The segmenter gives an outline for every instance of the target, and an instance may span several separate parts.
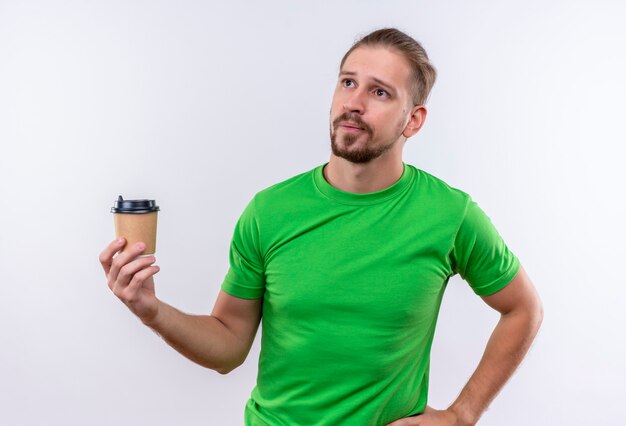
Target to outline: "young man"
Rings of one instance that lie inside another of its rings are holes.
[[[436,75],[422,46],[405,34],[392,28],[371,33],[355,44],[344,57],[332,103],[330,119],[331,158],[328,163],[257,193],[238,220],[231,244],[230,266],[211,316],[186,315],[155,298],[153,276],[159,270],[153,257],[135,257],[143,252],[143,244],[114,257],[125,241],[114,241],[99,255],[111,289],[141,320],[184,356],[223,375],[240,365],[247,356],[262,316],[263,327],[257,384],[246,407],[245,425],[474,425],[524,357],[542,322],[542,307],[538,295],[515,255],[509,250],[485,214],[467,194],[402,161],[402,149],[407,139],[419,132],[427,115],[424,105]],[[427,407],[429,355],[441,300],[448,280],[458,272],[484,301],[502,314],[476,370],[454,403],[444,411]]]

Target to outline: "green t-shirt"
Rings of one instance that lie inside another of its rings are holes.
[[[430,351],[442,297],[449,278],[459,272],[477,295],[489,295],[505,287],[517,273],[519,261],[507,247],[487,216],[467,194],[408,164],[404,164],[404,172],[399,180],[385,190],[364,194],[349,193],[334,188],[323,177],[323,165],[258,192],[243,212],[235,228],[230,251],[230,268],[222,285],[223,291],[240,298],[263,298],[261,349],[257,382],[245,409],[245,425],[384,425],[395,420],[423,412],[427,403]]]

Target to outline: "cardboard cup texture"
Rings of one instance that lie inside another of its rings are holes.
[[[136,214],[118,213],[113,213],[115,226],[116,238],[122,237],[126,239],[126,243],[122,252],[133,247],[138,242],[142,242],[146,244],[146,248],[143,255],[155,254],[156,250],[157,220],[157,212],[151,212],[149,213]]]

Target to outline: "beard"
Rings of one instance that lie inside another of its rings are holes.
[[[350,162],[360,164],[367,163],[379,157],[393,147],[398,140],[401,133],[401,129],[397,137],[379,146],[371,146],[371,142],[375,131],[357,115],[353,114],[344,113],[332,122],[330,131],[331,149],[333,154]],[[340,137],[342,143],[338,143],[338,138],[337,131],[339,123],[345,121],[353,122],[364,130],[356,134],[347,133]],[[367,138],[361,147],[353,147],[358,138]]]

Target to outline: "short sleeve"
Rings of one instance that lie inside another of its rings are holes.
[[[484,296],[492,294],[500,290],[513,280],[519,269],[520,263],[518,259],[509,249],[489,218],[484,212],[474,201],[470,199],[467,206],[463,220],[458,230],[451,255],[452,259],[452,266],[455,273],[459,273],[463,279],[467,281],[477,295]]]
[[[221,286],[222,290],[236,297],[248,299],[256,299],[263,296],[265,287],[264,263],[260,248],[260,236],[254,198],[244,210],[236,225],[231,242],[229,254],[229,269]]]

